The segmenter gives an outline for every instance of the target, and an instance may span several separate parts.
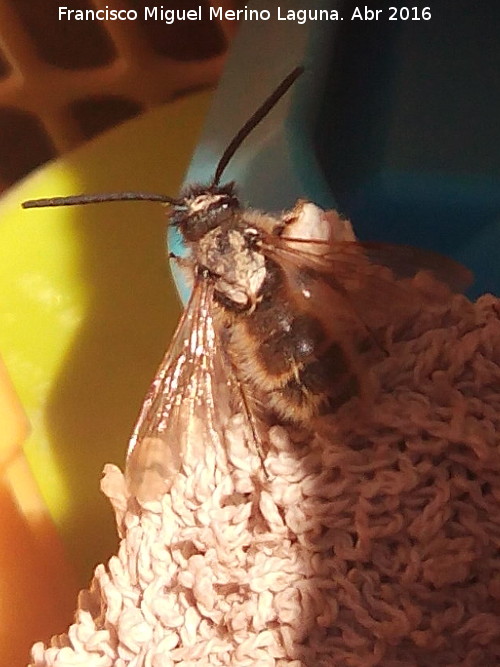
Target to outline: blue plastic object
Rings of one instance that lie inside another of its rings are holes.
[[[243,200],[253,207],[274,210],[290,208],[299,197],[306,197],[324,207],[335,206],[352,220],[359,239],[398,242],[433,249],[456,258],[474,271],[476,279],[470,297],[489,291],[500,294],[500,263],[497,256],[500,245],[500,124],[497,117],[500,106],[500,42],[498,38],[500,3],[490,0],[471,12],[468,2],[433,3],[430,21],[390,20],[387,2],[371,3],[370,8],[384,10],[379,21],[350,20],[356,3],[315,2],[315,9],[337,9],[344,20],[295,22],[276,20],[278,3],[259,0],[251,8],[271,8],[273,19],[263,22],[243,21],[185,182],[210,182],[217,161],[234,134],[287,73],[298,64],[306,65],[306,73],[257,129],[249,136],[229,165],[222,180],[236,180]],[[304,9],[301,1],[289,0],[287,9]]]

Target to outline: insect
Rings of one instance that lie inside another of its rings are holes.
[[[299,201],[291,212],[275,215],[242,207],[234,183],[220,184],[226,166],[240,144],[293,84],[303,69],[298,67],[288,76],[239,131],[221,157],[210,185],[187,187],[178,198],[147,193],[115,193],[25,201],[24,207],[69,205],[122,200],[154,200],[169,206],[169,224],[178,229],[190,254],[179,261],[193,283],[191,295],[173,339],[144,402],[130,442],[127,457],[127,479],[132,493],[141,500],[155,499],[167,492],[189,449],[207,442],[224,448],[224,430],[228,417],[236,411],[245,414],[250,436],[263,459],[265,455],[260,425],[267,416],[291,424],[306,424],[316,416],[334,409],[353,396],[364,392],[368,351],[376,356],[385,353],[376,333],[380,328],[417,310],[422,302],[408,280],[422,269],[432,271],[439,280],[460,291],[470,283],[469,271],[449,259],[410,247],[356,242],[347,223],[335,212],[326,213],[309,202]]]

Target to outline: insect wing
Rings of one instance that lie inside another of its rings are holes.
[[[370,329],[376,329],[412,316],[422,308],[449,297],[449,291],[462,292],[472,283],[472,274],[464,267],[453,260],[433,252],[402,245],[345,241],[328,242],[305,239],[270,237],[264,243],[265,253],[287,269],[288,278],[300,287],[293,290],[297,294],[307,294],[309,301],[328,305],[328,299],[336,309],[337,315],[350,312],[360,320]],[[414,279],[417,274],[427,277],[427,291],[419,288]]]
[[[375,385],[370,370],[374,363],[387,353],[385,332],[388,327],[405,329],[409,321],[421,311],[450,298],[449,287],[460,292],[471,282],[471,273],[454,261],[436,254],[404,246],[346,241],[325,241],[287,237],[268,236],[261,245],[265,254],[280,266],[285,276],[288,295],[295,303],[298,309],[320,322],[330,341],[330,349],[315,349],[312,366],[325,376],[325,390],[329,397],[329,405],[333,408],[356,395],[370,402]],[[422,290],[414,279],[420,271],[433,275],[424,277]]]
[[[224,425],[228,415],[223,409],[229,405],[229,381],[220,351],[213,318],[213,288],[210,282],[199,277],[195,281],[191,296],[174,336],[172,343],[164,358],[145,400],[128,448],[126,468],[126,477],[130,492],[140,501],[156,500],[169,490],[175,473],[180,469],[183,459],[189,451],[190,461],[203,456],[205,447],[208,441],[218,448],[222,446]]]
[[[422,271],[428,271],[439,281],[445,284],[454,292],[463,292],[472,284],[473,280],[472,272],[455,260],[436,252],[407,245],[370,242],[357,242],[365,257],[372,263],[390,268],[396,278],[410,278]],[[340,247],[340,253],[345,252]],[[334,262],[334,256],[330,257]]]

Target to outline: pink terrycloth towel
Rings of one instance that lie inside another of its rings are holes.
[[[390,355],[375,366],[376,394],[371,409],[365,412],[355,398],[325,420],[325,428],[311,438],[273,426],[266,461],[269,479],[263,478],[260,459],[245,445],[241,415],[231,418],[224,452],[198,442],[164,499],[140,507],[127,493],[122,472],[112,464],[105,467],[102,489],[113,505],[121,538],[119,553],[97,569],[89,590],[81,592],[75,621],[66,634],[53,638],[50,649],[38,642],[32,649],[32,666],[167,667],[179,665],[386,667],[484,666],[500,664],[500,301],[487,295],[474,304],[457,295],[444,307],[425,313],[404,327],[387,329],[385,343]]]

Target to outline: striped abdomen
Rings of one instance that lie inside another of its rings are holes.
[[[260,299],[253,310],[235,314],[230,331],[229,352],[234,361],[240,380],[250,387],[252,394],[261,402],[264,409],[273,412],[279,417],[292,422],[301,422],[332,409],[357,393],[359,387],[353,356],[346,341],[334,340],[323,320],[328,304],[312,304],[307,308],[301,308],[301,301],[291,294],[285,275],[278,265],[267,259],[266,264],[267,274],[259,295]]]

